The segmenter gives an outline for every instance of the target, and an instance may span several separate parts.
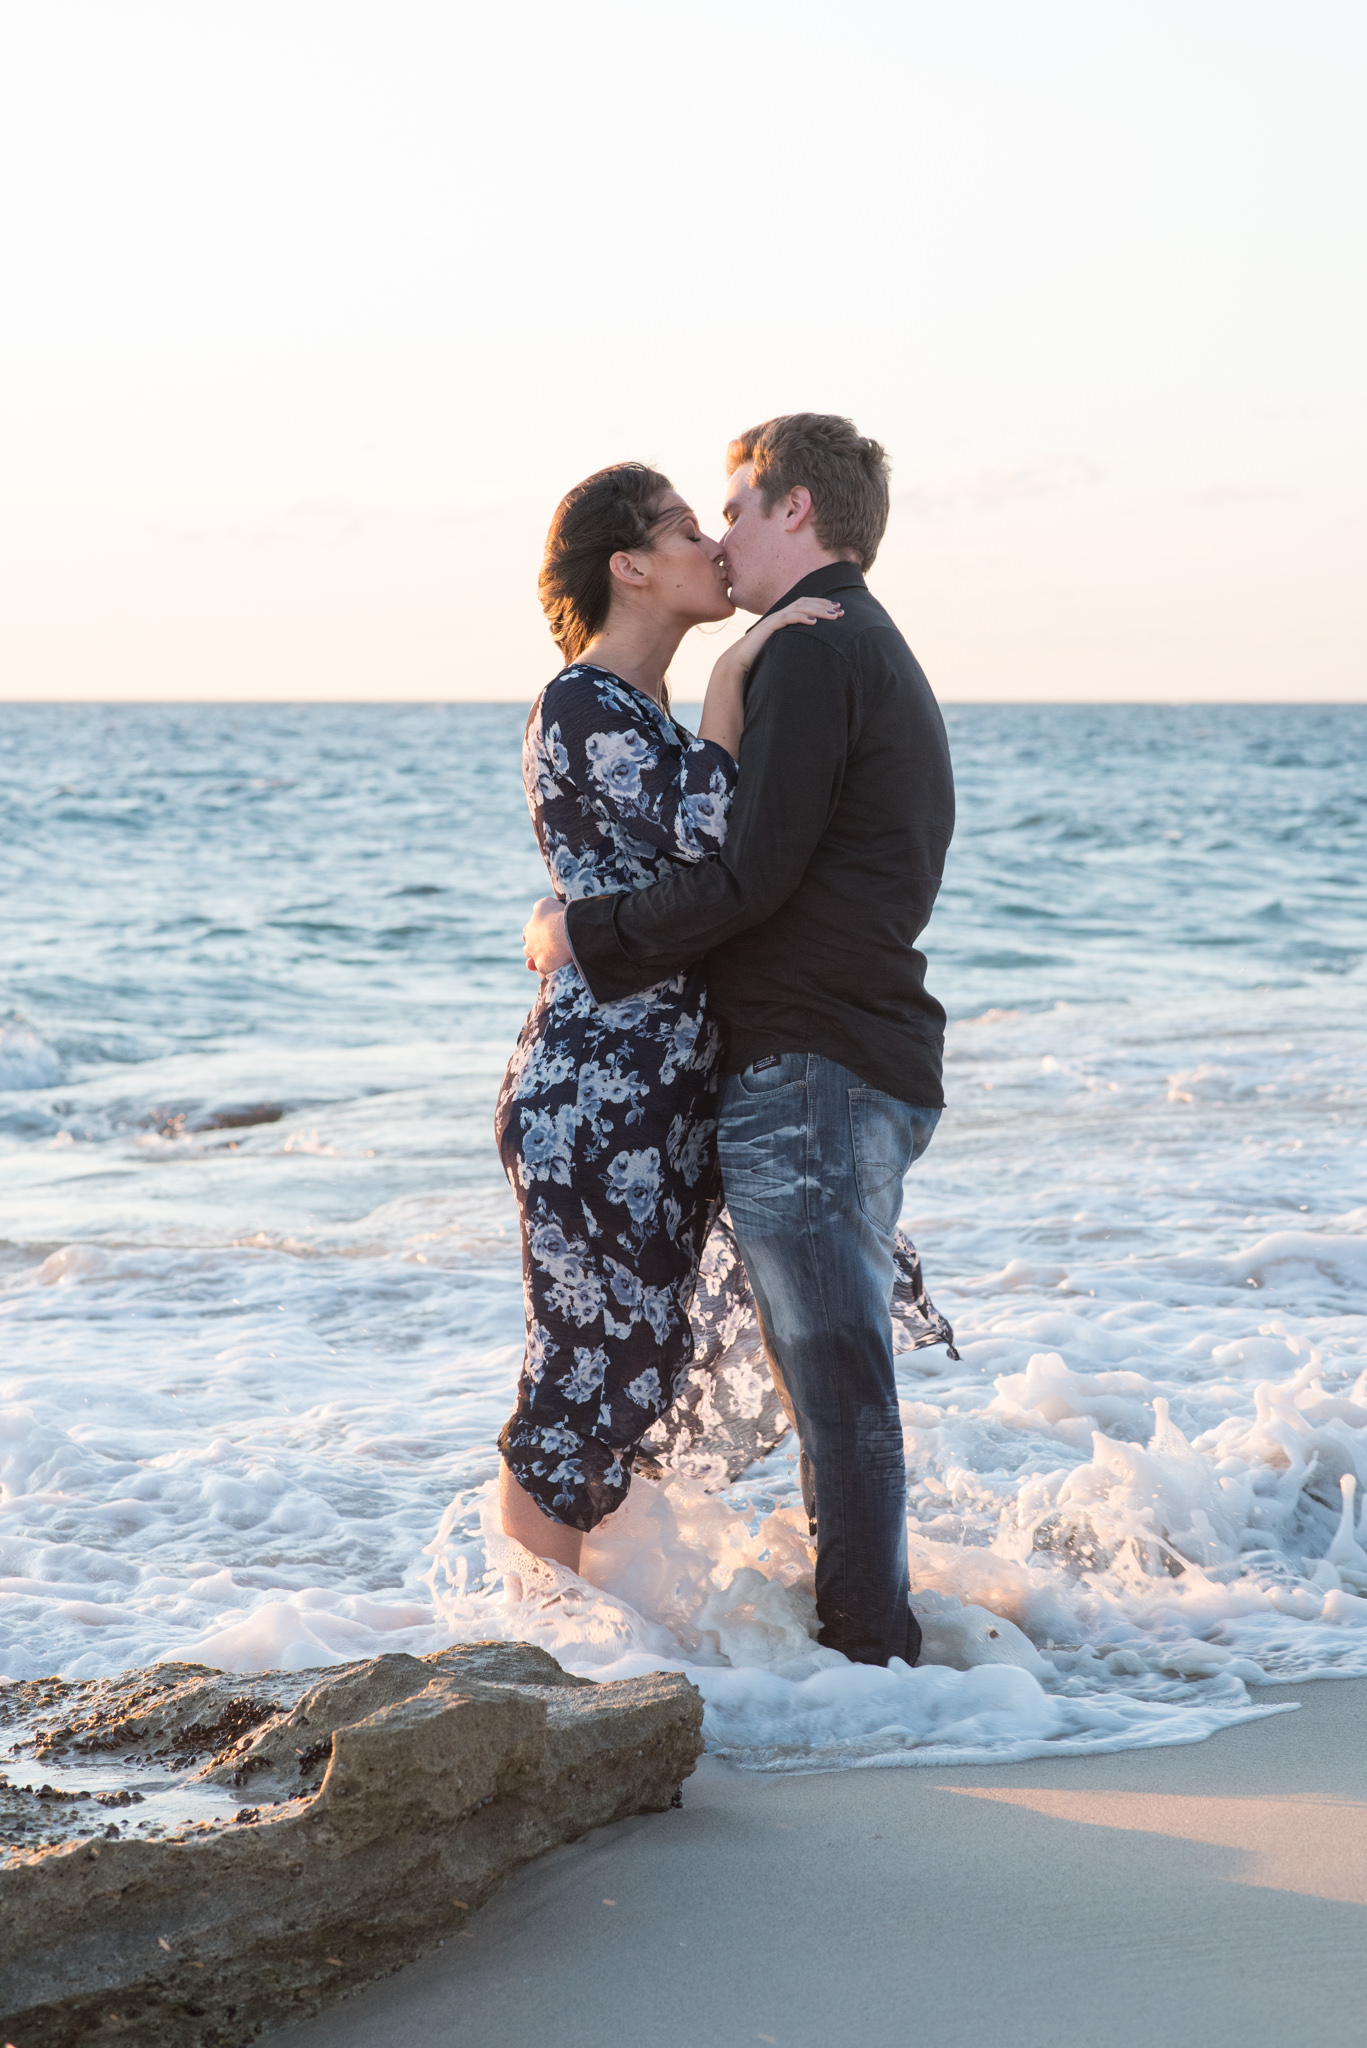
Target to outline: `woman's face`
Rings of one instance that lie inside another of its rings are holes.
[[[674,616],[690,625],[728,619],[736,609],[730,600],[721,544],[703,534],[693,511],[679,494],[671,491],[662,499],[652,526],[650,554],[633,557],[646,572],[651,596]]]

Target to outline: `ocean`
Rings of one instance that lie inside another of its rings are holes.
[[[1290,1700],[1305,1677],[1367,1674],[1367,1316],[1367,707],[949,707],[961,819],[927,947],[931,985],[949,1009],[946,1117],[907,1185],[904,1219],[960,1346],[902,1356],[912,1574],[933,1660],[914,1670],[860,1671],[812,1644],[791,1440],[722,1495],[643,1481],[585,1554],[586,1580],[511,1593],[488,1502],[522,1346],[515,1212],[491,1142],[495,1090],[530,997],[517,934],[545,880],[519,785],[520,706],[3,707],[0,720],[0,1675],[93,1677],[167,1657],[238,1670],[307,1666],[474,1637],[523,1636],[597,1677],[677,1664],[703,1687],[711,1748],[761,1769],[986,1760],[1187,1741]]]

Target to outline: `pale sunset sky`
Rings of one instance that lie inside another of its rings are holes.
[[[944,699],[1367,699],[1363,564],[1367,534],[1367,13],[1358,0],[889,0],[660,5],[658,0],[500,0],[8,0],[1,6],[0,695],[12,699],[529,699],[558,665],[535,599],[539,551],[555,501],[583,473],[628,456],[663,466],[716,533],[727,438],[770,414],[804,407],[846,413],[885,442],[895,463],[893,520],[872,577]],[[723,638],[690,635],[674,669],[676,692],[694,698]]]

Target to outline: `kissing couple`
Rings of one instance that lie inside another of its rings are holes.
[[[646,1433],[655,1441],[722,1346],[695,1342],[708,1312],[697,1283],[719,1235],[740,1249],[732,1264],[772,1372],[771,1407],[798,1435],[803,1497],[814,1541],[818,1641],[863,1664],[916,1663],[921,1631],[909,1605],[905,1457],[894,1368],[894,1295],[918,1344],[953,1341],[922,1290],[913,1248],[898,1231],[905,1173],[928,1146],[941,1114],[944,1011],[927,991],[917,940],[931,915],[954,822],[953,780],[945,726],[925,676],[896,625],[865,584],[889,518],[888,464],[882,447],[841,417],[802,412],[769,420],[730,443],[723,541],[712,540],[666,477],[641,463],[613,464],[575,486],[555,511],[540,577],[540,600],[566,665],[538,696],[527,723],[522,770],[534,827],[556,893],[536,904],[522,940],[541,987],[502,1085],[495,1130],[520,1213],[528,1341],[514,1411],[500,1437],[502,1527],[526,1551],[577,1571],[583,1535],[623,1503]],[[760,618],[714,665],[696,737],[671,715],[666,671],[685,632],[743,608]]]

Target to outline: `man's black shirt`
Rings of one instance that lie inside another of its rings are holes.
[[[723,852],[640,891],[570,903],[567,935],[594,999],[605,1004],[653,985],[705,954],[710,1008],[726,1036],[728,1072],[770,1053],[811,1052],[830,1058],[880,1090],[917,1106],[941,1106],[944,1011],[924,987],[925,958],[915,947],[935,902],[955,818],[952,772],[943,719],[920,665],[853,563],[824,565],[799,582],[772,610],[806,594],[839,599],[842,619],[782,628],[761,650],[747,678],[738,781]]]

